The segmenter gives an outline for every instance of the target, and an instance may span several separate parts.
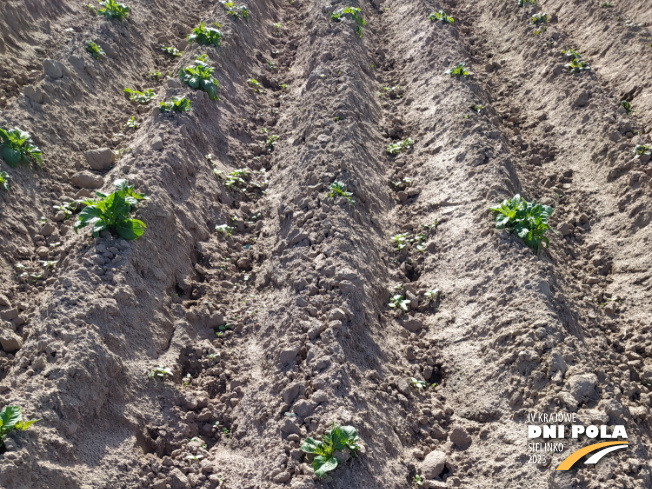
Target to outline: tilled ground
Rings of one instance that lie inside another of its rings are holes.
[[[333,23],[328,14],[346,3],[311,0],[249,0],[249,22],[229,18],[220,2],[132,0],[129,21],[118,23],[91,16],[84,1],[21,0],[0,5],[1,123],[31,131],[44,153],[44,169],[2,167],[14,179],[12,192],[0,192],[0,311],[3,345],[0,351],[0,405],[21,405],[29,418],[42,418],[34,428],[10,439],[0,459],[0,488],[57,488],[408,488],[417,474],[428,479],[422,487],[651,488],[649,459],[652,368],[650,221],[652,209],[650,161],[632,158],[634,145],[652,143],[651,10],[644,0],[622,0],[607,8],[595,2],[549,0],[519,9],[516,1],[359,1],[366,22],[361,39],[350,22]],[[571,441],[564,451],[533,460],[527,446],[528,413],[576,413],[585,424],[626,425],[630,447],[604,458],[596,467],[557,472],[555,466],[587,440]],[[78,234],[53,206],[109,188],[116,178],[126,178],[151,197],[136,213],[149,226],[142,238],[130,243],[107,234],[93,240],[85,229]],[[538,257],[513,235],[494,229],[489,207],[517,193],[555,207],[549,248]],[[300,445],[305,436],[319,436],[335,422],[354,425],[362,442],[361,454],[318,482]],[[175,73],[205,52],[222,87],[218,102],[181,84]],[[129,103],[123,88],[155,89],[160,100],[183,94],[193,101],[191,113],[171,116]],[[185,37],[201,20],[223,24],[222,47],[186,46]],[[592,70],[572,75],[563,68],[567,47],[581,51]],[[91,170],[85,151],[106,147],[120,154],[101,170]],[[465,59],[473,74],[469,80],[456,80],[443,72]],[[328,185],[344,181],[355,202],[328,197]],[[243,167],[250,170],[242,187],[226,186],[226,175]],[[539,10],[549,14],[546,30],[537,34],[528,19]],[[384,148],[410,137],[414,148],[391,157]],[[83,48],[90,39],[106,50],[107,59],[96,61]],[[411,301],[405,314],[386,306],[397,292]],[[172,369],[175,377],[162,382],[147,377],[159,365]],[[403,232],[419,238],[398,251],[391,238]],[[444,8],[455,24],[428,21],[427,15]],[[161,52],[161,43],[185,50],[179,59]],[[152,69],[172,76],[160,83],[148,78]],[[56,267],[43,272],[38,260],[58,260]],[[132,115],[141,123],[134,131],[123,126]],[[628,117],[619,101],[628,100],[636,111]],[[428,382],[429,387],[416,390],[409,379]],[[251,77],[262,83],[258,91],[247,83]]]

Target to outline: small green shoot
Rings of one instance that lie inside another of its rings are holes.
[[[410,382],[413,387],[418,390],[422,390],[427,388],[427,382],[423,380],[417,380],[416,378],[412,377],[411,376],[410,381]]]
[[[257,80],[253,78],[248,78],[247,82],[251,88],[252,87],[256,93],[265,93],[265,91],[263,88],[261,83]]]
[[[160,109],[162,112],[169,113],[176,112],[180,113],[187,112],[191,110],[191,105],[190,100],[185,97],[177,96],[173,96],[171,100],[165,101],[160,102]]]
[[[565,67],[569,69],[570,73],[577,73],[585,70],[589,70],[590,68],[586,62],[582,59],[582,55],[577,51],[573,49],[567,49],[560,52],[568,58],[570,58],[570,62],[564,65]]]
[[[608,2],[604,2],[599,5],[602,8],[613,8],[613,4],[612,4]]]
[[[140,123],[136,120],[135,116],[133,116],[126,122],[125,126],[130,129],[137,129],[139,126],[140,128]]]
[[[176,47],[167,46],[165,45],[161,45],[161,50],[166,53],[174,57],[180,57],[183,55],[183,51],[179,51]]]
[[[336,469],[340,461],[334,454],[338,451],[348,450],[351,456],[355,456],[359,449],[357,431],[351,426],[341,426],[333,424],[331,429],[322,436],[322,441],[318,441],[310,437],[305,438],[301,446],[301,450],[306,453],[315,454],[313,461],[313,467],[315,474],[318,478],[322,478],[326,473]]]
[[[179,73],[181,81],[192,88],[201,90],[207,93],[211,100],[219,100],[219,91],[220,87],[219,83],[213,76],[214,68],[209,65],[205,56],[195,60],[194,64],[181,69]]]
[[[280,23],[274,23],[273,26],[273,35],[278,36],[282,36],[283,34],[283,25]]]
[[[215,229],[218,233],[226,235],[228,237],[230,237],[235,229],[236,228],[226,225],[228,224],[224,224],[222,225],[216,225]]]
[[[163,76],[161,72],[156,70],[155,70],[148,72],[148,74],[147,74],[150,79],[154,81],[161,81],[163,78]]]
[[[347,187],[346,184],[340,181],[334,181],[329,187],[329,197],[335,198],[336,197],[345,197],[350,204],[355,204],[355,200],[353,198],[353,193],[347,191]]]
[[[544,242],[547,248],[549,245],[549,239],[545,236],[546,230],[551,229],[548,223],[548,219],[553,213],[552,207],[536,203],[535,201],[528,202],[517,194],[511,199],[506,199],[500,204],[489,209],[496,214],[496,229],[506,229],[515,234],[524,241],[526,245],[534,249],[537,255],[541,249]]]
[[[416,485],[421,486],[424,484],[425,480],[426,479],[422,478],[419,474],[416,474],[413,479],[413,481]]]
[[[163,366],[158,367],[154,368],[149,372],[148,376],[153,379],[160,380],[164,380],[168,377],[172,377],[173,373],[171,369]]]
[[[213,27],[205,27],[205,23],[201,22],[198,26],[194,28],[192,33],[187,36],[188,43],[196,42],[201,45],[213,45],[219,48],[223,33],[217,28],[221,27],[219,24],[213,23]]]
[[[139,220],[130,218],[131,209],[137,206],[140,201],[148,198],[144,194],[135,193],[133,186],[129,186],[126,180],[120,179],[114,182],[116,191],[108,195],[99,192],[95,193],[100,199],[83,201],[87,205],[80,213],[74,227],[75,232],[84,227],[92,226],[93,237],[98,237],[101,231],[111,230],[127,240],[133,240],[143,235],[146,227],[145,223]]]
[[[454,18],[452,17],[447,15],[445,11],[441,10],[440,11],[433,13],[431,13],[428,17],[429,20],[433,22],[437,21],[441,21],[441,22],[450,24],[454,24]]]
[[[485,108],[483,105],[479,104],[475,104],[470,107],[471,109],[472,110],[478,113],[479,113]]]
[[[236,20],[242,17],[246,21],[248,21],[249,15],[248,9],[245,5],[237,6],[234,1],[230,0],[226,1],[220,1],[227,11],[227,14],[233,16]]]
[[[389,144],[386,149],[386,153],[392,156],[398,155],[402,151],[411,149],[414,145],[414,141],[410,138],[406,138],[405,140],[394,143]]]
[[[39,419],[26,421],[23,420],[21,407],[15,406],[5,406],[0,412],[0,448],[4,448],[4,441],[12,431],[26,431],[30,426],[39,421]]]
[[[640,145],[636,145],[634,149],[635,159],[638,159],[645,155],[649,156],[652,155],[652,146],[650,145],[638,144]]]
[[[7,191],[9,191],[11,186],[10,182],[11,178],[7,173],[8,172],[0,171],[0,187],[4,188]]]
[[[539,25],[541,24],[548,23],[548,16],[546,13],[540,12],[533,15],[530,20],[530,23],[534,25]]]
[[[99,8],[89,4],[88,7],[91,11],[97,14],[105,17],[110,20],[116,19],[120,21],[124,20],[130,14],[130,7],[129,7],[122,3],[117,2],[114,0],[98,0]]]
[[[15,167],[22,162],[27,163],[33,160],[40,166],[42,166],[42,153],[40,149],[35,146],[30,134],[18,128],[0,128],[0,154],[7,164],[11,167]]]
[[[467,70],[466,66],[466,62],[462,62],[457,65],[445,71],[445,74],[455,77],[460,78],[464,78],[468,79],[472,74],[471,72]]]
[[[518,6],[521,7],[525,7],[528,3],[535,6],[536,4],[536,0],[519,0],[518,2]]]
[[[361,9],[354,7],[345,7],[332,12],[330,16],[332,20],[336,22],[340,22],[344,16],[352,19],[356,24],[356,31],[361,38],[363,33],[362,28],[366,23],[362,16]]]
[[[428,302],[432,302],[432,301],[436,300],[440,293],[439,289],[434,289],[430,290],[427,290],[424,294],[424,296]]]
[[[77,202],[65,202],[60,205],[54,205],[53,208],[64,213],[64,221],[68,220],[78,209]]]
[[[620,104],[624,109],[625,110],[627,115],[631,115],[632,111],[632,108],[631,103],[625,100],[621,100]]]
[[[158,96],[152,89],[147,89],[143,92],[129,88],[125,88],[124,91],[130,101],[138,103],[143,105],[147,104]]]
[[[407,312],[408,310],[408,306],[412,301],[405,299],[402,294],[398,294],[391,297],[390,301],[387,306],[396,310],[400,309]]]
[[[387,95],[391,99],[398,99],[402,98],[406,90],[399,85],[391,87],[385,86],[381,87],[380,92],[380,96]]]
[[[85,47],[86,51],[90,53],[92,57],[98,60],[102,59],[102,58],[107,56],[104,50],[98,45],[92,41],[87,41]]]
[[[273,134],[268,137],[266,141],[266,146],[267,146],[270,153],[274,150],[276,146],[276,142],[279,140],[279,136]]]

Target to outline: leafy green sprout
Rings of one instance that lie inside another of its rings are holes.
[[[398,294],[391,297],[390,301],[387,306],[396,310],[400,309],[404,311],[408,311],[408,306],[412,301],[405,299],[402,294]]]
[[[525,7],[528,3],[532,5],[536,5],[536,0],[519,0],[518,2],[518,6],[521,7]]]
[[[147,89],[143,92],[129,88],[125,88],[124,91],[130,101],[138,103],[143,105],[147,104],[159,96],[151,89]]]
[[[226,225],[228,224],[224,224],[222,225],[216,225],[215,229],[218,233],[226,235],[228,237],[230,237],[235,229],[236,228]]]
[[[0,187],[4,188],[7,191],[9,191],[11,186],[10,182],[11,178],[7,173],[8,172],[0,171]]]
[[[340,181],[334,181],[329,187],[329,197],[335,198],[336,197],[345,197],[350,204],[355,204],[355,200],[353,198],[353,193],[348,191],[346,184]]]
[[[42,152],[34,143],[30,134],[18,128],[0,128],[0,154],[7,164],[11,167],[16,167],[20,162],[27,163],[33,160],[40,166],[42,166]]]
[[[357,431],[351,426],[341,426],[333,424],[330,430],[323,435],[321,441],[308,437],[304,440],[301,446],[301,450],[306,453],[315,454],[312,465],[316,476],[321,479],[328,472],[335,470],[340,462],[334,453],[347,449],[352,457],[356,456],[359,450]]]
[[[277,68],[274,63],[270,60],[267,60],[268,69],[271,71],[275,71]]]
[[[238,19],[241,17],[248,22],[249,14],[248,8],[244,5],[236,6],[234,1],[229,0],[227,1],[221,1],[222,5],[226,8],[228,16],[229,14],[236,19]]]
[[[253,88],[255,92],[260,93],[264,93],[264,90],[260,82],[254,78],[249,78],[247,81],[248,85]]]
[[[273,33],[275,36],[279,36],[283,35],[283,25],[280,23],[274,23],[273,26]]]
[[[105,17],[110,20],[116,19],[120,21],[124,20],[130,14],[130,7],[122,3],[117,2],[114,0],[98,0],[99,6],[97,7],[93,5],[89,4],[88,7],[92,12]]]
[[[158,380],[164,380],[168,377],[172,377],[173,373],[171,369],[163,366],[158,367],[154,368],[149,372],[148,377]]]
[[[452,17],[447,15],[445,11],[441,10],[440,11],[433,13],[431,13],[428,17],[429,20],[433,22],[437,21],[441,21],[441,22],[450,24],[454,24],[454,18]]]
[[[30,420],[23,420],[22,413],[22,409],[18,406],[5,406],[0,412],[0,448],[4,448],[4,442],[8,435],[13,431],[25,431],[36,422],[40,421],[40,419]]]
[[[424,484],[425,480],[426,479],[422,478],[419,474],[416,474],[413,479],[413,481],[416,485],[421,486]]]
[[[416,378],[412,377],[410,379],[411,386],[412,385],[415,389],[420,390],[426,389],[428,385],[426,381],[422,380],[417,380]]]
[[[223,337],[225,332],[232,329],[232,328],[231,324],[227,323],[223,325],[221,325],[218,327],[218,331],[216,331],[216,336],[219,337]]]
[[[161,50],[166,53],[174,57],[180,57],[183,55],[183,51],[179,51],[176,47],[161,45]]]
[[[77,202],[65,202],[60,205],[54,205],[53,208],[64,213],[64,221],[68,219],[76,212],[77,208]]]
[[[165,101],[160,102],[160,109],[162,112],[169,113],[176,112],[180,113],[187,112],[191,110],[191,105],[190,100],[185,97],[177,96],[172,96],[171,100]]]
[[[356,31],[361,38],[363,33],[362,28],[366,23],[359,8],[349,6],[349,7],[342,8],[335,11],[330,14],[331,19],[336,22],[340,22],[343,18],[347,17],[352,19],[356,25]]]
[[[196,42],[201,45],[213,45],[219,48],[223,34],[219,29],[220,25],[216,23],[212,23],[213,27],[206,27],[204,22],[201,22],[198,26],[194,28],[192,33],[188,35],[187,39],[188,43]]]
[[[599,5],[602,8],[613,8],[613,4],[606,2],[604,2]]]
[[[206,92],[211,100],[219,100],[219,91],[220,87],[219,83],[213,76],[214,68],[209,65],[205,56],[195,59],[194,64],[181,69],[179,75],[182,82],[194,89],[198,89]]]
[[[276,143],[279,139],[279,136],[273,134],[268,137],[266,141],[266,145],[268,148],[271,153],[275,148],[276,144]]]
[[[92,57],[98,60],[99,60],[106,56],[106,54],[104,50],[98,45],[92,41],[87,41],[86,44],[85,48],[87,52],[91,54]]]
[[[548,219],[553,213],[552,207],[536,203],[535,201],[528,202],[517,194],[511,199],[506,199],[500,204],[489,209],[496,214],[496,229],[506,229],[515,234],[524,241],[526,245],[534,249],[538,254],[544,244],[549,247],[549,239],[545,236],[546,230],[551,229],[548,223]]]
[[[139,126],[140,128],[140,123],[136,120],[135,116],[133,116],[126,122],[125,126],[130,129],[137,129]]]
[[[467,70],[466,66],[466,62],[460,62],[455,66],[445,71],[444,73],[454,77],[461,78],[468,78],[473,74]]]
[[[433,290],[428,290],[424,293],[424,297],[430,302],[434,301],[439,295],[440,293],[439,289],[431,289]]]
[[[39,262],[43,268],[49,269],[54,268],[55,268],[58,263],[58,260],[39,260]]]
[[[535,25],[539,25],[544,23],[548,23],[548,16],[547,14],[542,12],[538,12],[531,17],[530,22],[531,24]]]
[[[590,68],[586,62],[582,59],[582,55],[577,51],[573,49],[567,49],[560,52],[568,58],[570,58],[570,62],[564,65],[565,67],[569,69],[571,73],[575,73],[586,70],[589,70]]]
[[[405,177],[400,180],[395,182],[391,182],[392,186],[396,189],[404,189],[412,186],[413,182],[413,179],[409,177]]]
[[[483,105],[479,104],[475,104],[471,106],[471,109],[476,112],[479,113],[485,108]]]
[[[626,100],[622,100],[620,103],[620,104],[624,109],[625,110],[627,115],[631,115],[632,111],[632,108],[631,103]]]
[[[82,202],[87,205],[80,213],[74,227],[75,232],[84,227],[92,226],[93,237],[98,237],[101,232],[107,230],[114,231],[126,240],[133,240],[143,235],[146,227],[145,223],[139,220],[130,218],[131,209],[137,206],[140,201],[148,199],[144,194],[135,193],[133,186],[129,185],[125,179],[119,179],[114,182],[115,190],[112,194],[95,193],[101,199],[97,200],[90,199]]]
[[[392,156],[394,156],[405,150],[411,149],[414,145],[414,140],[408,137],[404,140],[396,143],[390,143],[386,149],[386,153]]]
[[[161,81],[163,77],[162,73],[160,71],[154,70],[149,72],[148,71],[148,76],[151,80],[156,81]]]
[[[190,454],[186,456],[185,459],[190,461],[191,462],[197,462],[201,461],[204,457],[204,455],[198,454]]]
[[[635,158],[638,159],[642,156],[648,155],[648,156],[652,155],[652,146],[650,145],[649,145],[640,144],[635,146],[634,150]]]

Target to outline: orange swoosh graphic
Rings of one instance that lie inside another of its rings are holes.
[[[577,461],[585,455],[598,449],[605,447],[616,445],[628,445],[628,442],[617,441],[615,442],[605,442],[593,444],[583,448],[575,452],[570,455],[558,466],[556,470],[567,470],[571,468]]]

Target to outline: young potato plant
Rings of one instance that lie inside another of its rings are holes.
[[[624,109],[627,115],[631,115],[632,111],[632,108],[631,103],[626,100],[622,100],[620,103],[620,104]]]
[[[64,213],[64,221],[68,220],[79,208],[78,206],[78,202],[64,202],[60,205],[54,205],[53,208]]]
[[[422,244],[426,241],[427,237],[423,232],[413,236],[411,233],[407,232],[392,236],[391,240],[396,247],[396,251],[401,251],[407,246],[411,244],[416,243],[416,247],[419,252],[423,252],[427,248]]]
[[[218,81],[213,77],[214,69],[208,64],[206,56],[196,58],[194,64],[181,69],[179,73],[181,81],[192,88],[201,90],[207,93],[211,101],[219,100],[219,92],[220,86]]]
[[[479,104],[475,104],[470,107],[470,108],[477,113],[479,113],[485,108],[483,105]]]
[[[310,437],[305,438],[301,446],[301,450],[306,453],[315,454],[312,465],[316,476],[321,479],[326,473],[335,470],[341,461],[335,456],[335,452],[347,450],[351,457],[355,457],[359,450],[357,431],[351,426],[341,426],[333,424],[331,429],[322,436],[322,441],[318,441]]]
[[[518,6],[520,7],[524,7],[528,4],[530,4],[536,6],[536,0],[519,0],[518,2]]]
[[[276,142],[281,138],[277,135],[273,134],[266,139],[266,146],[267,146],[270,153],[273,152],[276,146]]]
[[[549,247],[549,239],[545,236],[546,230],[551,229],[548,223],[548,219],[553,213],[552,207],[536,203],[535,201],[528,202],[517,194],[511,199],[506,199],[500,204],[489,209],[496,213],[496,229],[506,229],[521,238],[527,246],[532,247],[538,255],[542,247],[542,243]]]
[[[535,34],[540,34],[546,31],[546,26],[541,24],[548,24],[548,14],[540,12],[533,15],[530,20],[530,24],[537,26],[542,25],[539,29],[535,31]]]
[[[419,380],[413,377],[410,377],[410,382],[413,387],[419,391],[422,390],[426,389],[428,385],[426,381],[422,380]]]
[[[15,406],[5,406],[0,412],[0,449],[4,448],[4,441],[12,431],[26,431],[30,426],[39,421],[39,419],[31,420],[23,420],[21,407]]]
[[[228,15],[230,15],[236,19],[238,19],[241,17],[248,22],[249,15],[248,8],[244,5],[236,6],[235,2],[231,0],[226,1],[221,1],[222,5],[224,6],[226,10]]]
[[[176,47],[167,46],[165,45],[161,45],[161,50],[166,53],[174,57],[180,57],[183,55],[183,51],[179,51]]]
[[[585,70],[589,70],[590,68],[586,62],[582,59],[582,55],[574,49],[567,49],[560,52],[568,58],[570,58],[570,62],[564,65],[565,67],[569,69],[570,73],[577,73]]]
[[[329,187],[329,192],[328,196],[333,198],[340,197],[345,197],[351,205],[355,204],[353,197],[353,193],[347,191],[346,184],[340,181],[334,181]]]
[[[412,302],[406,299],[402,294],[398,294],[391,297],[389,303],[387,304],[390,308],[398,310],[402,310],[406,312],[408,311],[408,305]]]
[[[120,21],[124,20],[130,14],[130,7],[122,3],[117,2],[114,0],[98,0],[99,8],[90,4],[88,6],[91,11],[97,14],[105,17],[110,20],[116,19]]]
[[[613,4],[606,2],[604,2],[599,5],[602,8],[613,8]]]
[[[421,486],[424,484],[425,480],[425,479],[418,474],[416,474],[413,479],[413,481],[416,485]]]
[[[105,57],[106,57],[106,54],[104,50],[98,45],[92,41],[87,41],[85,48],[87,52],[89,52],[94,59],[100,60]]]
[[[635,159],[639,159],[643,156],[652,156],[652,146],[650,145],[638,144],[640,145],[636,145],[634,149]]]
[[[391,99],[398,99],[402,98],[406,90],[399,85],[395,85],[397,86],[389,87],[385,86],[381,87],[380,92],[380,96],[387,95]]]
[[[282,36],[283,34],[283,25],[280,23],[274,23],[273,26],[273,35],[278,36]]]
[[[139,126],[140,128],[140,123],[136,120],[135,116],[133,116],[126,122],[125,127],[127,127],[129,129],[137,129]]]
[[[27,163],[34,161],[40,166],[42,166],[42,152],[34,143],[30,134],[18,128],[0,128],[0,154],[7,164],[11,167],[16,167],[20,162]]]
[[[171,369],[163,366],[158,367],[154,368],[149,372],[148,377],[157,380],[164,380],[169,377],[173,377],[173,373]]]
[[[84,227],[92,226],[92,235],[97,238],[101,232],[107,230],[113,231],[127,240],[133,240],[143,235],[146,228],[145,223],[139,220],[130,218],[130,214],[140,201],[148,199],[144,194],[135,193],[133,186],[128,185],[127,180],[119,179],[114,182],[116,191],[107,195],[99,192],[95,194],[101,199],[83,201],[86,206],[80,213],[74,227],[75,232]]]
[[[433,13],[431,13],[428,17],[429,20],[433,22],[437,21],[441,21],[441,22],[450,24],[454,24],[454,18],[452,17],[447,15],[445,11],[441,10],[440,11]]]
[[[143,92],[129,88],[125,88],[124,91],[130,101],[138,103],[143,105],[147,104],[159,96],[151,89],[147,89]]]
[[[404,177],[404,178],[398,181],[394,182],[395,181],[390,181],[391,184],[394,189],[398,191],[407,189],[407,188],[412,186],[413,182],[413,179],[409,177]]]
[[[466,62],[461,62],[455,66],[445,71],[445,74],[449,74],[451,76],[459,78],[463,78],[467,79],[473,74],[467,70],[466,66]]]
[[[218,28],[222,26],[216,23],[212,23],[213,27],[205,27],[205,23],[201,21],[200,25],[194,28],[192,34],[188,35],[187,39],[188,43],[196,42],[201,45],[213,45],[219,48],[223,34]]]
[[[222,225],[216,225],[215,230],[219,233],[224,235],[228,237],[230,237],[235,229],[235,228],[228,225],[229,224],[224,224]]]
[[[336,22],[340,22],[342,18],[347,17],[352,19],[356,24],[356,31],[361,38],[363,33],[362,28],[366,23],[362,16],[361,9],[354,7],[345,7],[335,11],[330,14],[331,19]]]
[[[386,153],[392,156],[397,155],[404,150],[408,150],[412,148],[415,142],[409,137],[404,140],[394,143],[389,144],[386,149]]]
[[[163,78],[163,76],[161,72],[157,70],[153,70],[148,72],[147,75],[149,78],[150,79],[154,81],[161,81]]]
[[[252,175],[255,173],[265,174],[265,170],[255,171],[253,172],[247,168],[241,168],[233,171],[225,175],[222,170],[214,169],[213,172],[217,177],[224,179],[226,187],[231,190],[241,191],[245,192],[252,189],[262,189],[268,185],[267,179],[261,183],[256,182],[252,180]]]
[[[10,177],[6,172],[2,171],[0,171],[0,187],[4,188],[7,191],[11,190],[10,189],[10,182],[11,178]]]
[[[251,88],[252,87],[256,93],[264,93],[265,91],[262,87],[262,85],[257,80],[253,78],[248,78],[247,82]]]
[[[180,113],[187,112],[191,110],[191,105],[190,100],[185,97],[177,96],[173,96],[171,100],[165,101],[160,102],[160,109],[162,112],[169,113],[176,112]]]

